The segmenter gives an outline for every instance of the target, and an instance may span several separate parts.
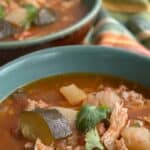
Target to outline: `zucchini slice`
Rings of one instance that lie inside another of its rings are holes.
[[[68,122],[60,112],[55,109],[46,110],[42,109],[37,109],[33,111],[28,111],[22,112],[20,120],[20,128],[22,133],[24,137],[29,139],[31,140],[35,140],[38,138],[40,138],[41,139],[43,143],[48,145],[52,143],[54,140],[59,139],[61,139],[70,136],[72,133],[71,129]]]

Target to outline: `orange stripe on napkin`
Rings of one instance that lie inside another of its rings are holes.
[[[119,35],[114,33],[106,32],[105,33],[101,33],[101,34],[97,36],[95,44],[99,45],[110,46],[114,47],[123,48],[129,50],[129,51],[138,52],[138,53],[150,56],[150,51],[140,44],[135,40],[125,35]]]

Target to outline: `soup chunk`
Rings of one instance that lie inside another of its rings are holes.
[[[55,149],[62,150],[91,150],[95,149],[102,150],[132,150],[139,149],[148,150],[150,146],[150,90],[149,88],[145,88],[135,83],[127,81],[122,79],[104,75],[82,73],[78,74],[59,75],[59,76],[45,78],[34,82],[19,89],[13,93],[5,100],[0,105],[0,133],[3,137],[0,141],[0,149],[11,150],[55,150]]]
[[[72,25],[76,23],[85,16],[88,8],[86,6],[82,1],[83,0],[10,0],[2,0],[0,3],[0,40],[22,40],[30,38],[44,36],[52,33],[57,32]]]

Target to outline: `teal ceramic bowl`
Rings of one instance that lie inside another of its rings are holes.
[[[94,20],[98,13],[101,6],[101,0],[82,0],[85,5],[87,6],[88,10],[88,12],[85,17],[75,24],[58,32],[53,33],[49,35],[44,36],[32,39],[25,40],[21,41],[0,42],[0,49],[14,49],[19,47],[20,48],[30,46],[42,44],[42,43],[53,42],[59,39],[63,39],[68,36],[69,36],[74,33],[78,31],[89,24]]]
[[[142,56],[132,53],[124,51],[119,49],[103,47],[93,46],[68,46],[66,47],[59,47],[51,48],[43,50],[27,55],[9,63],[0,68],[0,99],[2,100],[16,89],[26,84],[38,79],[49,76],[77,72],[87,72],[107,74],[123,78],[143,84],[145,86],[150,87],[150,58]]]

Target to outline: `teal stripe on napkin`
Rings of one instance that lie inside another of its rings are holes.
[[[133,32],[136,36],[138,40],[142,43],[148,48],[150,49],[150,13],[146,12],[148,13],[142,13],[135,15],[128,20],[126,24],[129,30]]]

